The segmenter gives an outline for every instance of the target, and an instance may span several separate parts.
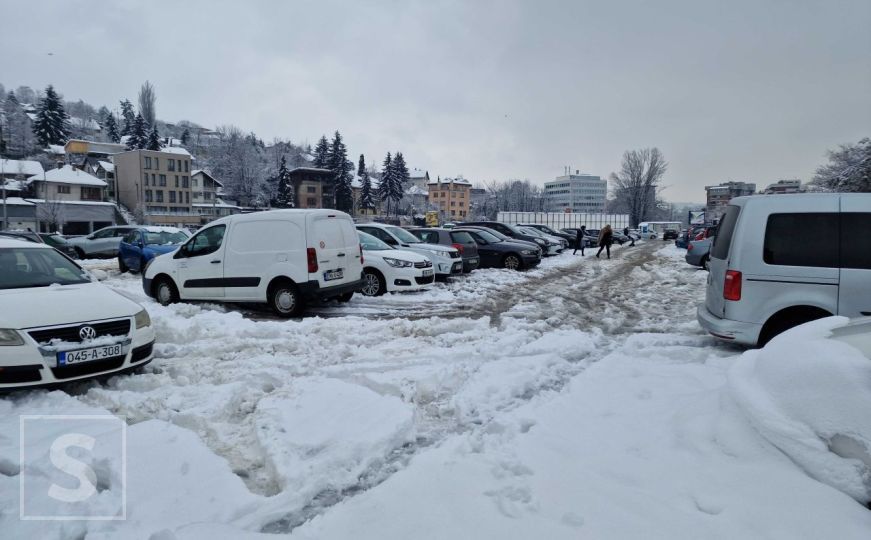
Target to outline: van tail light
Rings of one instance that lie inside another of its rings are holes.
[[[687,249],[688,251],[692,251],[693,249],[693,245],[691,242],[689,245],[688,243]]]
[[[360,261],[362,265],[364,262],[364,258],[363,253],[362,244],[359,244],[360,257]]]
[[[742,272],[731,270],[727,270],[724,282],[723,296],[725,300],[734,301],[740,301],[742,293]]]
[[[453,243],[452,246],[453,248],[457,249],[460,254],[462,254],[464,248],[462,244],[457,243]]]
[[[308,273],[316,273],[318,270],[318,265],[316,249],[312,247],[307,248],[307,255]]]

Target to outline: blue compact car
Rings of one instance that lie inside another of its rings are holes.
[[[142,272],[150,260],[159,255],[175,251],[182,244],[188,240],[189,236],[186,231],[172,227],[151,227],[139,227],[124,236],[119,246],[118,262],[120,271],[123,273],[129,270]]]

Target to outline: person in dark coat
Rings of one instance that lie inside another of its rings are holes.
[[[630,236],[630,229],[626,226],[623,231],[624,236],[628,237],[631,241],[630,246],[631,247],[635,245],[635,241],[634,236]]]
[[[598,241],[599,245],[599,249],[596,255],[597,258],[599,258],[602,251],[606,249],[607,257],[610,260],[610,248],[613,241],[613,230],[609,224],[606,224],[600,231]]]
[[[573,254],[574,256],[577,252],[579,248],[581,252],[581,255],[584,256],[585,240],[585,236],[586,226],[582,225],[577,231],[576,241],[576,245]]]

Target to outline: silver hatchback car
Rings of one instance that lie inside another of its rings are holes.
[[[701,327],[717,338],[747,345],[763,345],[779,333],[800,324],[831,315],[854,317],[871,315],[871,194],[833,194],[750,195],[733,199],[721,220],[710,253],[708,278],[705,302],[696,311]]]

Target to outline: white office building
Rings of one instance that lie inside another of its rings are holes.
[[[558,177],[554,181],[546,182],[544,188],[546,211],[551,212],[597,213],[604,213],[607,194],[607,181],[602,179],[598,176],[583,174],[576,170],[576,174],[570,174]]]

